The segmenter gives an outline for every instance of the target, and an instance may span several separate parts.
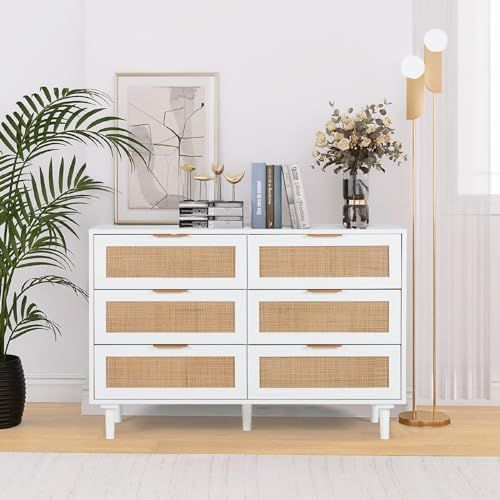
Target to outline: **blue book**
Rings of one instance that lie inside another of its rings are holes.
[[[252,228],[262,229],[266,227],[266,163],[252,163],[252,216],[251,218]]]
[[[274,165],[274,229],[282,229],[282,181],[281,183],[282,175],[282,165]]]

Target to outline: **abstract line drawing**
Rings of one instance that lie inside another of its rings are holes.
[[[181,168],[184,163],[202,165],[207,162],[206,139],[206,116],[205,89],[200,86],[132,86],[128,89],[127,112],[128,127],[147,148],[146,162],[135,161],[128,173],[128,209],[177,209],[180,201],[186,198],[185,180]]]

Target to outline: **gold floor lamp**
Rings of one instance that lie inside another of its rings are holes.
[[[413,219],[412,228],[413,236],[412,257],[413,287],[412,340],[413,353],[412,378],[413,401],[411,411],[402,412],[399,417],[399,422],[406,425],[424,427],[430,426],[435,427],[451,424],[450,416],[436,409],[437,403],[437,310],[436,306],[437,288],[436,264],[437,250],[437,182],[436,127],[436,94],[442,92],[442,53],[447,47],[447,37],[445,31],[434,29],[427,32],[424,38],[424,63],[418,58],[411,56],[403,60],[402,71],[407,80],[407,119],[412,120],[412,157],[413,179]],[[432,327],[432,410],[418,410],[416,400],[416,313],[415,308],[416,298],[416,274],[415,270],[416,226],[416,127],[415,120],[423,114],[424,104],[424,82],[426,87],[432,94],[432,186],[433,199],[432,204],[433,209],[432,226]]]

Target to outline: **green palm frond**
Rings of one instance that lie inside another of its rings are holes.
[[[11,290],[15,272],[19,269],[46,266],[67,269],[71,268],[71,253],[68,246],[68,235],[77,237],[78,219],[81,208],[100,192],[109,191],[108,187],[87,175],[86,164],[79,162],[75,154],[68,162],[63,154],[73,146],[82,144],[100,147],[127,158],[132,163],[138,158],[143,160],[148,150],[130,131],[120,125],[121,119],[105,112],[111,101],[104,93],[89,89],[64,89],[41,87],[40,92],[27,95],[17,102],[15,110],[6,116],[0,126],[0,363],[4,357],[10,341],[31,332],[43,330],[58,334],[60,329],[33,303],[28,303],[27,292],[35,286],[47,284],[64,286],[86,298],[86,291],[62,276],[49,275],[31,279],[24,283],[18,293]],[[64,156],[56,162],[50,158],[50,153],[57,152]]]

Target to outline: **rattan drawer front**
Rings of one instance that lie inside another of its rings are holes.
[[[350,290],[326,292],[285,290],[259,291],[251,290],[249,294],[249,344],[304,344],[313,343],[336,344],[401,344],[401,292],[397,290]]]
[[[107,302],[106,307],[106,331],[110,333],[131,332],[180,332],[201,333],[220,332],[229,333],[234,332],[235,320],[234,302],[164,302],[160,301],[150,302],[131,302]]]
[[[118,290],[104,291],[99,289],[95,293],[95,344],[145,344],[168,343],[207,344],[242,344],[246,342],[246,292],[238,290],[219,291],[215,290],[170,291]]]
[[[389,363],[388,357],[290,357],[260,357],[260,379],[259,384],[261,388],[347,388],[388,387],[389,383],[388,367]]]
[[[401,235],[354,235],[348,234],[334,238],[328,237],[310,237],[306,235],[288,236],[249,236],[249,288],[264,288],[401,288]]]
[[[126,246],[111,246],[106,249],[106,277],[115,278],[233,278],[235,274],[235,247],[191,247],[187,246],[177,247],[148,247]]]
[[[111,388],[143,387],[162,388],[197,388],[234,387],[234,357],[217,357],[208,357],[106,357],[106,387]]]
[[[246,352],[244,346],[159,346],[95,346],[96,375],[95,384],[96,397],[106,399],[120,398],[127,399],[182,399],[237,398],[246,396]]]
[[[387,333],[389,324],[389,304],[385,302],[305,302],[295,301],[291,302],[260,302],[260,331],[265,333],[288,332],[322,332],[326,333],[339,332],[370,332]]]
[[[284,399],[306,398],[319,399],[364,399],[375,398],[386,399],[399,398],[401,389],[400,372],[400,346],[326,346],[322,347],[310,346],[249,346],[249,397],[257,398]]]
[[[260,277],[277,278],[301,278],[305,277],[318,278],[387,277],[389,273],[389,250],[387,246],[344,246],[340,247],[330,246],[298,247],[280,246],[264,247],[260,247]]]
[[[186,235],[181,238],[160,237],[141,235],[133,237],[122,235],[96,235],[94,240],[95,252],[95,288],[189,288],[246,288],[246,237],[240,235],[232,237],[221,235],[208,236],[202,235]]]

